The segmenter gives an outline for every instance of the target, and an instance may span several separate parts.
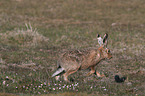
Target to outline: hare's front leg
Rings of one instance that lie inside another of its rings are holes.
[[[93,66],[89,68],[91,68],[91,71],[85,76],[88,76],[95,73],[95,67]]]
[[[98,77],[104,77],[105,75],[104,74],[102,75],[98,72],[97,71],[95,72],[95,66],[90,67],[91,69],[91,71],[85,76],[88,76],[95,73],[96,74],[97,74]]]

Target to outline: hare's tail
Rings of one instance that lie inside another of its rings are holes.
[[[64,68],[58,68],[57,71],[51,76],[53,77],[63,72],[64,70],[65,72]]]

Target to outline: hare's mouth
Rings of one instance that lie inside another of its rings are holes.
[[[114,57],[110,56],[107,58],[110,59]]]
[[[107,59],[112,59],[113,57],[112,56]]]

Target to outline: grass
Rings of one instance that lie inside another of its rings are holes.
[[[144,20],[145,14],[145,1],[141,0],[78,0],[41,0],[41,2],[38,0],[2,0],[0,3],[0,91],[2,95],[43,95],[53,95],[67,96],[80,95],[94,95],[103,96],[101,95],[111,96],[115,95],[122,96],[122,95],[129,96],[133,96],[137,95],[142,96],[145,94],[144,80],[145,76],[145,56],[144,52],[145,48],[145,30],[144,28],[145,24]],[[89,47],[97,47],[97,40],[96,36],[98,33],[102,35],[109,33],[109,44],[108,46],[111,50],[113,57],[111,60],[104,61],[97,65],[96,69],[101,72],[105,74],[106,77],[100,78],[95,75],[90,76],[86,77],[85,75],[90,70],[83,70],[76,73],[70,76],[69,78],[74,78],[75,81],[71,83],[65,83],[62,78],[59,82],[56,82],[54,78],[51,78],[51,76],[56,69],[56,64],[59,52],[61,51],[75,49],[81,49]],[[122,76],[126,76],[127,80],[123,83],[116,83],[114,80],[114,76],[118,74],[118,75]]]

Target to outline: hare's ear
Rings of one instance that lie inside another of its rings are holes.
[[[102,46],[103,44],[103,40],[99,34],[98,33],[97,37],[99,45]]]
[[[97,38],[101,37],[98,33],[97,35]]]
[[[107,33],[106,33],[103,38],[103,43],[105,47],[107,47],[108,35]]]

